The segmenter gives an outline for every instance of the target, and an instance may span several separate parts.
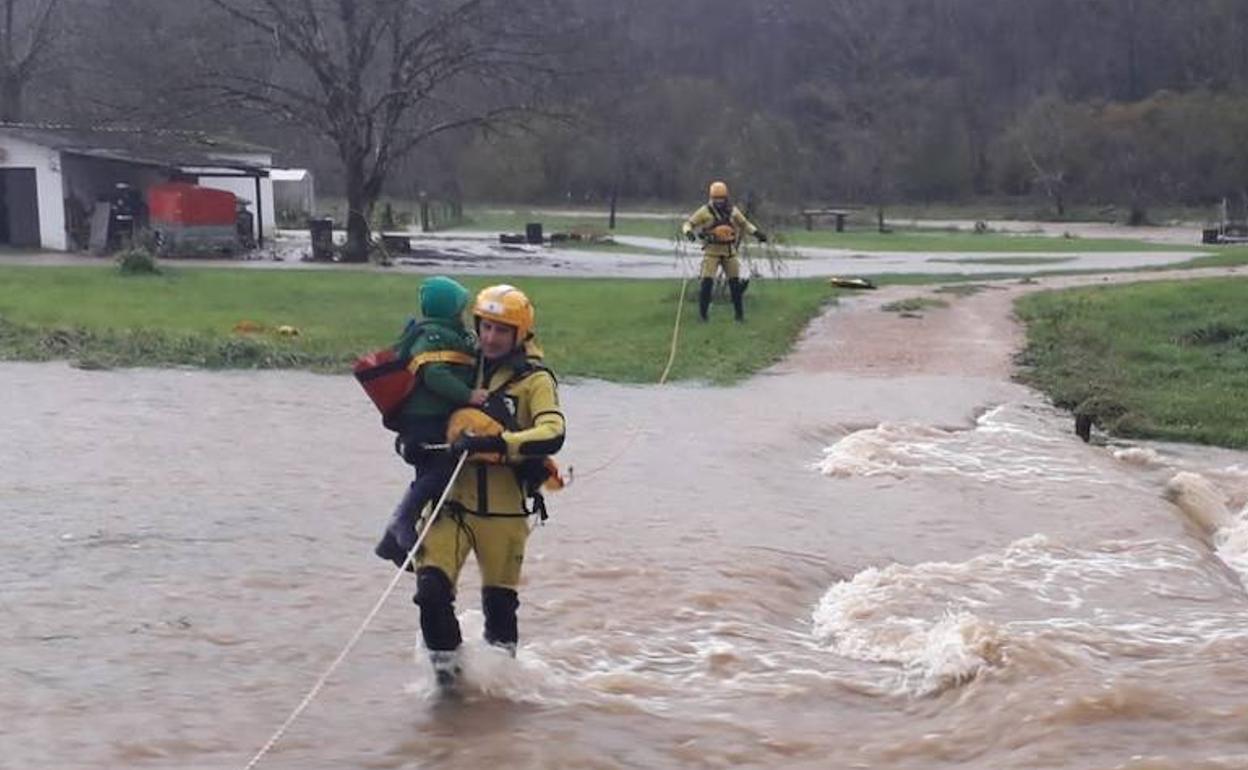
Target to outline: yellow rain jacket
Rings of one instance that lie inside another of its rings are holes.
[[[682,233],[695,232],[703,236],[703,252],[706,257],[725,258],[733,256],[737,245],[743,234],[753,235],[759,229],[746,218],[739,208],[733,206],[728,218],[719,217],[709,202],[697,210],[688,218],[682,227]],[[729,236],[725,228],[730,228],[732,232]]]
[[[484,587],[518,588],[529,529],[525,490],[517,471],[521,463],[535,464],[562,448],[566,423],[560,409],[555,378],[547,369],[534,365],[541,353],[531,344],[528,356],[522,351],[489,372],[478,372],[476,386],[499,392],[491,398],[501,398],[517,429],[501,433],[506,445],[506,464],[468,461],[452,487],[444,511],[432,525],[416,559],[417,567],[437,567],[456,585],[468,552],[475,553]]]
[[[496,398],[501,398],[519,429],[503,432],[502,436],[507,446],[505,464],[468,462],[453,487],[447,502],[451,508],[479,515],[522,516],[526,514],[524,493],[514,468],[525,460],[539,460],[555,453],[562,447],[565,430],[565,420],[560,408],[555,377],[530,357],[521,353],[488,372],[478,372],[476,387],[493,391],[503,388]]]

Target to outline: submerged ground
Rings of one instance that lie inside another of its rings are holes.
[[[1248,764],[1242,693],[1248,683],[1243,506],[1248,500],[1248,454],[1176,445],[1082,443],[1068,417],[1011,379],[1022,333],[1009,314],[1014,298],[1036,286],[1005,280],[910,316],[880,309],[917,293],[907,286],[852,297],[819,316],[784,362],[734,388],[620,386],[587,379],[561,388],[571,432],[562,458],[578,479],[552,502],[553,520],[533,535],[522,593],[520,658],[514,663],[471,644],[465,698],[438,701],[423,663],[413,656],[417,619],[404,584],[336,676],[260,768],[723,767],[1232,768]],[[369,406],[348,376],[165,370],[82,371],[60,363],[4,363],[0,372],[11,394],[0,407],[4,581],[9,587],[3,757],[19,766],[240,768],[276,729],[355,629],[392,574],[369,550],[406,476]],[[472,577],[460,589],[469,636],[480,630]],[[1044,287],[1102,279],[1042,279]]]

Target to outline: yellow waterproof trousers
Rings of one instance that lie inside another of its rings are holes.
[[[733,254],[725,255],[716,255],[706,254],[701,262],[700,278],[715,278],[721,265],[728,278],[740,278],[740,259]]]
[[[481,585],[516,589],[519,583],[525,547],[529,531],[527,518],[519,516],[482,516],[444,510],[432,526],[415,559],[416,567],[437,567],[448,577],[452,586],[457,584],[460,571],[470,551],[474,553],[481,575]]]

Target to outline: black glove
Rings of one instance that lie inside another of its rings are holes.
[[[478,436],[465,433],[461,435],[451,444],[450,449],[453,455],[458,456],[466,451],[470,454],[483,453],[497,453],[505,455],[507,447],[502,436]]]
[[[768,240],[768,236],[763,231],[759,230],[754,233],[754,237],[761,243],[766,243]]]
[[[685,238],[690,242],[695,242],[697,239],[697,237],[693,230],[685,231]]]

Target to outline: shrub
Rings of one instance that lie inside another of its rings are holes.
[[[119,252],[115,257],[122,275],[132,275],[157,274],[161,272],[157,265],[156,258],[151,250],[143,246],[132,246]]]

